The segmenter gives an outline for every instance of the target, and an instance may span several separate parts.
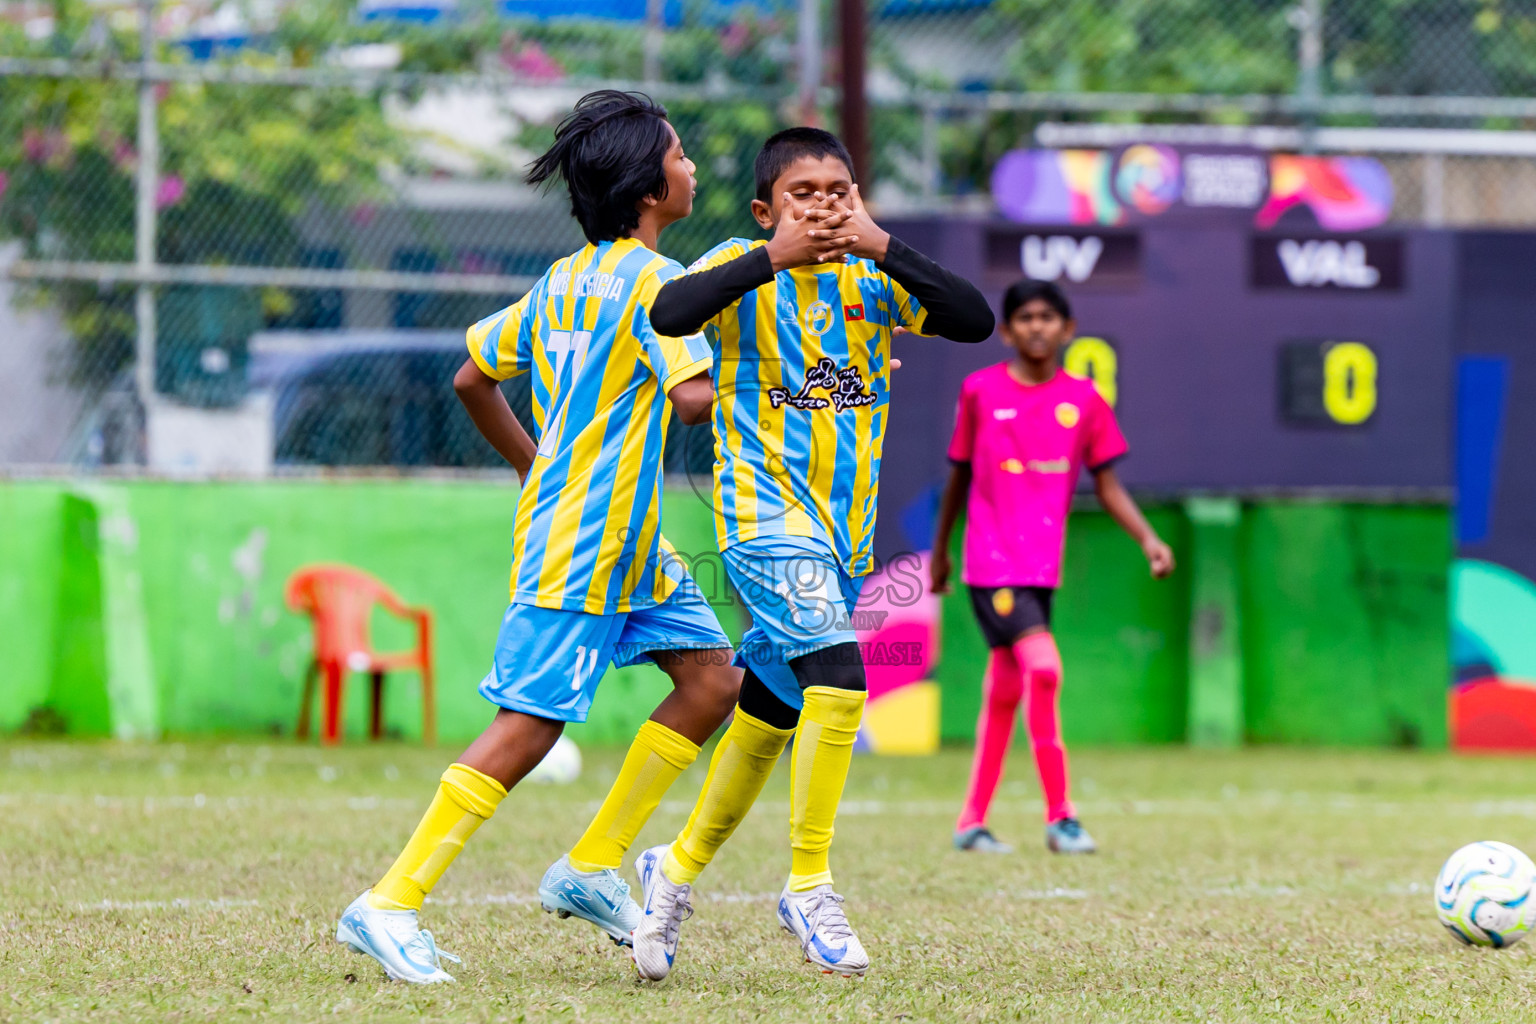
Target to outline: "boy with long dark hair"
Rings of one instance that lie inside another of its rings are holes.
[[[583,97],[527,177],[534,184],[563,178],[588,245],[556,263],[521,300],[468,329],[469,358],[455,378],[455,388],[480,431],[525,478],[515,517],[510,602],[501,624],[492,667],[478,690],[498,708],[493,722],[443,774],[436,796],[403,851],[382,879],[345,909],[336,939],[377,960],[392,978],[421,983],[450,981],[431,934],[418,928],[417,910],[468,839],[553,745],[567,722],[583,722],[606,666],[653,660],[670,676],[675,688],[642,726],[607,799],[580,842],[545,874],[539,893],[545,908],[590,921],[625,943],[640,913],[616,870],[625,851],[667,790],[731,710],[741,675],[729,662],[730,642],[658,530],[662,455],[672,407],[686,423],[707,419],[712,401],[709,351],[702,339],[658,334],[646,312],[659,288],[683,268],[656,252],[658,232],[691,212],[694,170],[662,108],[641,95],[605,90]],[[538,448],[517,423],[498,387],[500,380],[532,371]]]

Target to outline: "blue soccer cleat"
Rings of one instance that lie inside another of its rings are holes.
[[[538,889],[542,909],[561,918],[575,917],[593,924],[607,934],[617,945],[628,946],[632,944],[632,934],[641,917],[640,908],[630,896],[630,887],[613,868],[589,873],[576,870],[570,863],[568,856],[564,856],[546,871]]]
[[[979,825],[955,832],[953,843],[956,849],[961,851],[1000,854],[1008,854],[1013,852],[1012,846],[999,840],[984,826]]]
[[[790,892],[786,886],[778,902],[777,917],[781,926],[799,940],[806,960],[821,968],[824,973],[835,973],[847,976],[862,976],[869,967],[868,955],[851,927],[843,910],[843,897],[835,893],[829,884],[824,884],[802,893]]]
[[[1090,854],[1096,852],[1096,843],[1076,818],[1068,817],[1049,823],[1046,828],[1046,842],[1048,849],[1055,853],[1068,854]]]
[[[417,928],[417,911],[380,910],[368,904],[369,892],[364,892],[344,911],[337,928],[336,939],[356,952],[370,956],[378,962],[391,979],[419,984],[453,982],[454,978],[440,968],[440,959],[461,963],[460,958],[437,948],[430,932]]]
[[[672,882],[660,868],[669,850],[669,845],[660,845],[644,851],[636,860],[636,869],[641,881],[643,906],[642,917],[634,932],[633,956],[638,973],[646,980],[659,981],[666,977],[673,965],[678,947],[680,923],[692,916],[691,885]]]

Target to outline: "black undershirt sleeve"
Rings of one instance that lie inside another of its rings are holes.
[[[927,312],[922,332],[965,343],[978,343],[990,337],[995,327],[995,320],[983,294],[970,282],[939,265],[893,236],[890,240],[885,258],[878,266],[917,300]]]
[[[660,289],[650,308],[650,322],[659,335],[681,338],[699,332],[705,324],[748,292],[773,280],[774,276],[771,260],[765,246],[757,246],[746,253],[716,267],[684,274],[671,280]]]

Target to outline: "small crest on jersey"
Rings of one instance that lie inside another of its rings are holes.
[[[1005,472],[1016,475],[1021,475],[1026,472],[1025,465],[1019,460],[1015,458],[1007,458],[1000,464],[1000,468]]]
[[[1064,402],[1057,405],[1054,411],[1057,422],[1064,428],[1070,429],[1078,425],[1081,418],[1081,412],[1077,406],[1068,402]]]
[[[801,325],[807,333],[820,337],[832,328],[833,320],[833,312],[831,307],[825,300],[818,300],[806,308],[801,318]]]
[[[1017,416],[1017,410],[1012,408],[1006,409],[997,409],[993,411],[994,420],[999,421],[1006,421],[1015,419]]]
[[[860,321],[864,320],[864,305],[862,303],[850,305],[845,304],[844,309],[845,319],[851,321]]]
[[[992,603],[994,611],[1000,616],[1007,617],[1011,615],[1015,607],[1015,600],[1012,588],[1004,587],[995,591],[992,596]]]
[[[784,387],[770,387],[767,392],[772,408],[777,409],[785,405],[802,410],[821,409],[832,405],[837,413],[849,408],[871,405],[877,401],[877,396],[868,392],[859,368],[851,366],[839,369],[832,358],[823,357],[807,373],[802,387],[795,393]],[[829,392],[830,399],[816,395],[817,391]]]

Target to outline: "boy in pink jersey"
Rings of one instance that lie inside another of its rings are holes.
[[[1062,674],[1060,657],[1050,630],[1052,597],[1059,584],[1066,525],[1079,473],[1085,466],[1093,475],[1097,497],[1116,522],[1141,545],[1154,577],[1163,578],[1174,570],[1173,553],[1146,521],[1111,467],[1128,450],[1112,411],[1091,382],[1060,371],[1057,357],[1076,329],[1067,299],[1054,284],[1024,279],[1010,287],[1003,300],[1001,333],[1015,357],[970,375],[963,383],[949,455],[952,467],[941,504],[931,560],[931,590],[949,592],[949,540],[962,503],[968,514],[963,573],[982,632],[991,649],[969,790],[953,839],[958,850],[1011,853],[986,827],[987,812],[1001,776],[1017,710],[1027,694],[1027,724],[1045,799],[1047,848],[1059,853],[1089,853],[1097,847],[1078,821],[1068,795],[1067,760],[1060,733],[1058,695]]]

